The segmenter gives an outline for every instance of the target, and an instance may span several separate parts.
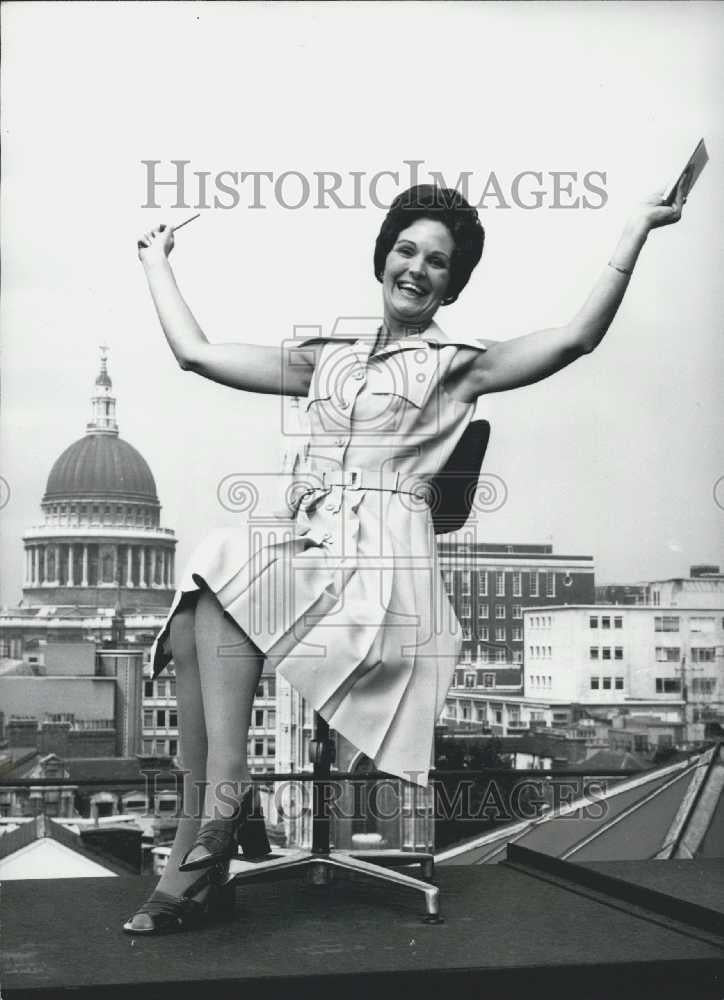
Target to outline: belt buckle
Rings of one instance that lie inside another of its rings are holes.
[[[358,467],[351,467],[343,471],[343,477],[345,481],[345,485],[352,490],[358,490],[362,488],[362,470]]]

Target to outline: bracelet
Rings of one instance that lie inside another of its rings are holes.
[[[609,261],[608,265],[619,272],[628,276],[632,276],[633,271],[621,267]]]

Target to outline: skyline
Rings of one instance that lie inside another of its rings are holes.
[[[294,171],[312,181],[316,173],[365,174],[399,170],[402,184],[411,159],[453,181],[468,170],[475,193],[491,172],[505,182],[527,170],[543,173],[549,204],[552,173],[605,171],[607,202],[595,209],[481,207],[486,243],[483,258],[459,302],[435,315],[443,331],[501,340],[566,321],[584,301],[637,200],[667,181],[702,134],[712,156],[677,226],[650,235],[612,329],[596,352],[538,385],[481,399],[477,412],[493,425],[484,471],[505,481],[507,502],[482,520],[481,536],[491,542],[552,542],[556,553],[594,555],[599,584],[685,575],[695,563],[724,564],[721,509],[713,491],[724,470],[721,397],[724,236],[724,70],[719,61],[724,11],[718,4],[427,5],[406,18],[407,5],[381,4],[360,18],[361,5],[132,5],[30,4],[4,6],[3,280],[3,381],[0,472],[11,488],[0,528],[1,604],[13,605],[21,595],[22,532],[39,520],[40,501],[53,461],[85,431],[100,344],[108,344],[121,436],[141,451],[156,477],[163,522],[178,533],[177,580],[193,546],[214,527],[239,523],[218,501],[218,487],[230,474],[278,470],[282,447],[279,399],[234,392],[180,370],[163,340],[135,253],[136,238],[152,224],[182,222],[186,209],[144,210],[144,160],[188,160],[196,170]],[[181,289],[210,340],[278,344],[300,325],[332,326],[337,316],[376,316],[380,299],[370,260],[384,208],[286,208],[272,196],[264,210],[209,208],[178,236],[172,260]],[[437,42],[442,11],[453,45]],[[255,39],[274,36],[275,61]],[[380,181],[381,202],[395,192]],[[173,34],[173,54],[160,60]]]

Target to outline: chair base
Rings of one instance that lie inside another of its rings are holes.
[[[444,923],[439,912],[439,888],[424,879],[433,877],[434,862],[432,854],[403,851],[341,851],[319,852],[300,850],[283,856],[254,862],[246,869],[234,872],[229,879],[240,883],[271,881],[299,871],[305,871],[310,882],[316,885],[326,884],[333,879],[335,872],[346,872],[372,880],[411,889],[423,894],[425,906],[424,922],[430,924]],[[423,879],[414,878],[394,869],[417,862],[422,866]]]

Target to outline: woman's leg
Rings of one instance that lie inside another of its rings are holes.
[[[178,896],[198,878],[199,872],[178,872],[178,866],[196,838],[200,826],[206,775],[207,735],[195,639],[195,609],[190,607],[179,611],[172,618],[170,630],[172,652],[176,668],[180,755],[183,769],[184,815],[179,821],[172,850],[158,886],[159,890]]]
[[[207,728],[206,790],[203,812],[203,819],[229,819],[249,785],[250,777],[247,761],[247,740],[253,701],[263,664],[263,655],[238,626],[226,615],[214,594],[205,589],[200,596],[196,607],[195,630],[201,692]]]

